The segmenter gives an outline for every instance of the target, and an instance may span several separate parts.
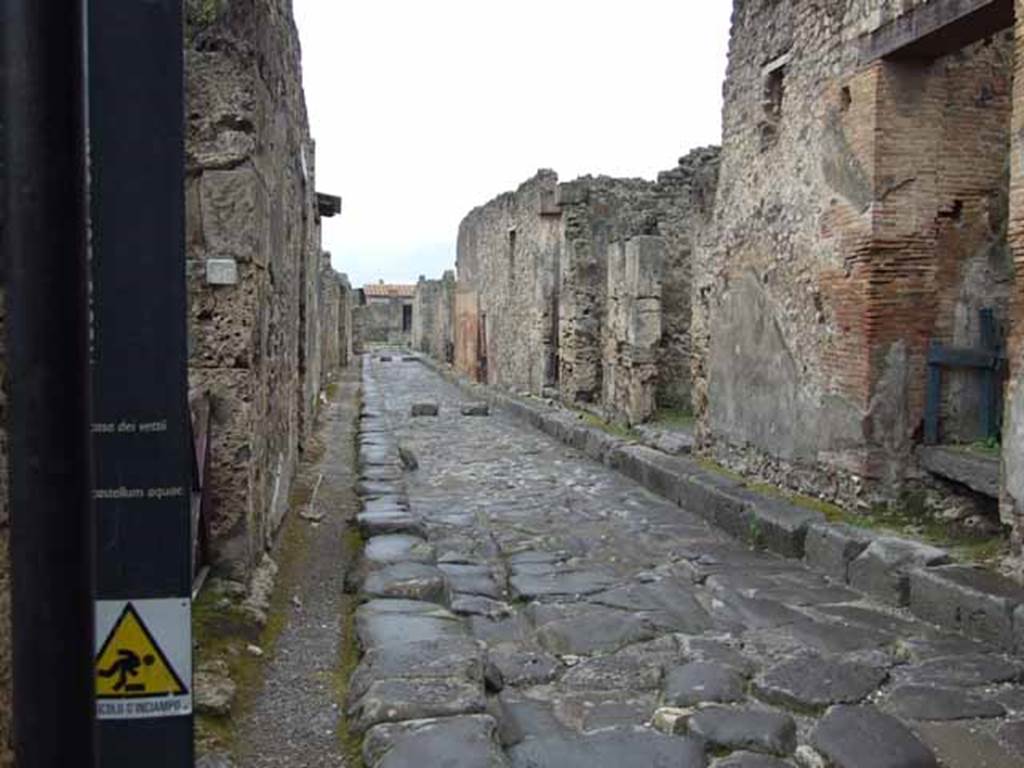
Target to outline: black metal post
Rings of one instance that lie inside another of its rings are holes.
[[[90,407],[88,352],[88,272],[84,49],[86,44],[83,0],[4,0],[0,14],[3,44],[3,174],[6,183],[3,227],[7,296],[12,590],[13,618],[14,744],[19,768],[95,765],[93,678],[93,579],[94,525],[91,500]]]

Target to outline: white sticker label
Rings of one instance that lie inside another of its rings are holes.
[[[95,681],[98,719],[143,719],[189,715],[192,710],[192,666],[191,603],[188,598],[172,598],[120,601],[96,601]]]

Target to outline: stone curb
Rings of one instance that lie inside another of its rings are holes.
[[[919,618],[994,645],[1008,652],[1024,655],[1024,589],[1011,580],[980,568],[953,565],[948,552],[925,544],[826,521],[824,515],[751,490],[731,478],[706,470],[695,459],[668,455],[650,447],[632,443],[585,424],[561,406],[535,403],[471,381],[429,358],[421,355],[419,361],[448,381],[583,453],[589,458],[621,473],[653,492],[697,513],[711,524],[747,544],[792,559],[803,559],[810,568],[895,606],[904,607]]]
[[[399,471],[374,486],[363,475],[379,473],[382,456],[394,464],[404,463],[399,445],[390,424],[377,424],[372,433],[365,430],[367,418],[381,419],[375,397],[371,403],[365,382],[368,370],[364,368],[364,399],[359,416],[359,493],[362,512],[358,518],[370,545],[376,540],[381,556],[371,569],[365,550],[355,574],[359,583],[352,585],[363,602],[356,615],[356,631],[360,636],[360,661],[352,676],[345,708],[352,729],[363,737],[362,756],[368,768],[390,765],[409,765],[422,758],[431,764],[449,763],[509,766],[499,744],[497,725],[486,708],[486,654],[470,635],[445,631],[432,639],[416,640],[417,627],[450,622],[469,629],[465,620],[448,611],[451,601],[449,579],[436,563],[424,522],[408,503],[404,472]],[[406,620],[410,633],[390,642],[366,644],[361,634],[359,613],[373,604],[378,611],[392,612],[391,625]],[[424,547],[395,548],[390,557],[385,553],[403,536],[408,539],[422,538]],[[381,501],[395,511],[373,512],[364,520],[370,506]],[[438,414],[436,404],[431,409],[414,406],[411,416]],[[364,437],[372,435],[377,451],[365,450]]]

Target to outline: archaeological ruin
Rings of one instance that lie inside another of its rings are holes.
[[[438,358],[450,346],[455,368],[474,379],[519,392],[547,396],[629,427],[657,419],[661,411],[693,417],[698,451],[727,467],[857,509],[890,502],[919,487],[966,494],[965,508],[999,519],[1020,544],[1024,486],[1017,436],[1024,409],[1017,402],[1014,265],[1019,249],[1015,239],[1014,18],[1012,2],[850,2],[806,9],[788,0],[770,3],[736,2],[725,94],[722,147],[694,151],[655,181],[587,177],[561,184],[553,171],[541,171],[519,188],[471,211],[460,224],[455,289],[423,296],[454,322],[432,344],[416,346]]]
[[[403,284],[388,284],[382,282],[366,285],[356,291],[356,302],[353,308],[353,321],[358,347],[361,352],[368,346],[377,344],[406,345],[411,343],[414,331],[414,298],[416,290],[415,286]]]
[[[323,228],[342,215],[342,197],[317,189],[317,145],[310,131],[293,0],[187,0],[184,188],[189,402],[191,412],[194,602],[188,602],[198,741],[206,766],[351,765],[385,768],[419,765],[902,768],[969,768],[1024,764],[1024,298],[1015,275],[1024,268],[1024,0],[734,0],[719,145],[691,149],[653,179],[591,175],[564,180],[548,168],[467,212],[455,228],[452,269],[411,282],[352,285],[324,249]],[[11,765],[11,641],[7,432],[0,424],[0,766]],[[9,419],[8,338],[0,333],[0,414]],[[5,270],[0,270],[0,332],[5,324]]]

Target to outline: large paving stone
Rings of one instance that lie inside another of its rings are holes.
[[[375,725],[382,723],[480,713],[487,707],[483,684],[452,678],[395,678],[372,682],[348,710],[349,720],[355,730],[362,732]]]
[[[546,568],[543,572],[531,573],[517,567],[510,579],[511,592],[515,597],[525,600],[548,597],[571,597],[588,595],[605,590],[614,585],[619,579],[615,574],[609,571],[594,569],[566,570]]]
[[[361,467],[379,466],[392,467],[400,467],[400,459],[397,448],[397,444],[390,442],[386,443],[382,440],[361,444],[359,451],[359,463]]]
[[[991,734],[973,724],[954,722],[925,722],[915,724],[914,728],[918,736],[935,754],[943,768],[1019,768],[1022,764],[1021,757]]]
[[[624,652],[585,660],[567,671],[562,678],[561,685],[567,689],[591,691],[628,691],[653,690],[661,686],[662,668],[656,664],[652,664],[645,658]]]
[[[1024,720],[1018,720],[1005,723],[999,729],[998,734],[1001,741],[1012,751],[1018,754],[1024,761]]]
[[[502,590],[494,578],[493,570],[489,566],[470,564],[458,564],[442,563],[439,567],[447,576],[453,592],[464,594],[478,595],[497,600],[503,597]]]
[[[367,733],[363,745],[363,757],[367,768],[428,768],[432,766],[439,768],[505,768],[509,765],[496,740],[496,722],[486,714],[442,719],[432,719],[376,726]]]
[[[837,768],[937,768],[938,764],[934,755],[909,729],[896,719],[870,706],[856,706],[840,705],[831,709],[819,722],[812,734],[812,744]]]
[[[898,687],[891,692],[886,702],[885,708],[897,716],[907,720],[941,721],[1001,717],[1006,711],[1002,705],[992,699],[975,696],[958,689],[909,685]]]
[[[673,737],[638,728],[620,728],[605,730],[572,738],[558,736],[525,740],[509,750],[512,765],[516,768],[626,768],[631,765],[640,768],[704,768],[707,764],[703,746],[699,740],[683,737]]]
[[[894,605],[907,606],[910,596],[909,571],[919,568],[946,564],[950,562],[949,554],[943,550],[923,544],[893,537],[880,537],[873,540],[870,544],[849,566],[849,583],[857,589],[868,593]]]
[[[969,687],[1009,682],[1021,681],[1024,667],[1018,662],[1005,659],[993,654],[966,654],[958,656],[937,658],[900,670],[900,678],[914,684],[926,684]]]
[[[388,481],[360,480],[356,486],[356,490],[360,497],[364,499],[405,499],[404,487],[402,482],[396,481]]]
[[[437,417],[439,412],[439,407],[437,403],[425,403],[416,403],[411,406],[410,415],[413,417]]]
[[[545,649],[558,655],[585,655],[598,652],[611,652],[630,644],[650,639],[656,635],[652,626],[638,616],[620,611],[595,609],[571,618],[551,621],[537,629],[538,640]]]
[[[468,637],[445,637],[440,639],[392,645],[369,649],[352,675],[349,682],[349,694],[354,699],[362,696],[373,682],[387,679],[404,678],[431,679],[448,678],[483,684],[484,674],[483,652],[475,641]]]
[[[445,574],[436,566],[419,563],[399,563],[385,566],[370,573],[366,578],[363,585],[363,592],[372,598],[387,598],[417,600],[442,604],[446,604],[448,600],[448,589]]]
[[[835,704],[848,704],[859,703],[885,682],[888,677],[887,670],[865,664],[815,656],[801,656],[783,662],[768,669],[754,681],[754,692],[762,700],[800,711],[816,711]]]
[[[479,616],[494,620],[499,620],[512,615],[512,609],[507,603],[478,595],[453,594],[450,607],[453,613],[465,616]]]
[[[745,697],[745,686],[743,678],[731,668],[712,663],[702,662],[692,662],[670,670],[666,677],[664,689],[664,699],[667,706],[682,707],[706,703],[728,703],[742,701]]]
[[[793,768],[794,764],[786,760],[766,755],[748,752],[735,752],[727,757],[716,761],[712,764],[711,768]]]
[[[783,756],[791,755],[796,747],[796,724],[792,717],[780,713],[744,708],[712,707],[700,711],[690,718],[687,724],[690,733],[703,739],[715,747],[731,750],[743,750]]]
[[[466,636],[466,628],[459,618],[436,604],[405,600],[372,600],[356,610],[356,630],[361,646],[366,650],[392,645]]]
[[[850,563],[858,557],[869,545],[873,537],[866,531],[849,525],[824,522],[819,522],[809,525],[805,545],[805,561],[812,567],[843,583],[847,583]]]
[[[400,534],[377,536],[369,539],[364,548],[363,556],[368,565],[372,569],[403,562],[429,564],[435,562],[436,554],[434,548],[424,538]]]
[[[379,511],[366,511],[357,515],[357,523],[363,535],[370,538],[383,535],[396,534],[403,534],[423,538],[426,534],[426,528],[422,519],[405,509],[390,505],[386,508],[381,507]]]
[[[664,579],[650,584],[630,584],[589,596],[588,602],[627,610],[649,612],[659,624],[673,631],[689,634],[701,634],[712,628],[713,620],[691,591],[675,580]]]
[[[1008,651],[1013,651],[1016,643],[1013,624],[1013,613],[1019,605],[1024,604],[1024,589],[1008,579],[986,570],[959,565],[916,569],[910,572],[910,608],[913,613],[944,628],[961,632],[973,638],[992,643]]]
[[[556,657],[539,650],[517,649],[498,649],[490,653],[490,660],[499,670],[506,686],[530,686],[548,683],[557,677],[562,669],[562,664]]]

